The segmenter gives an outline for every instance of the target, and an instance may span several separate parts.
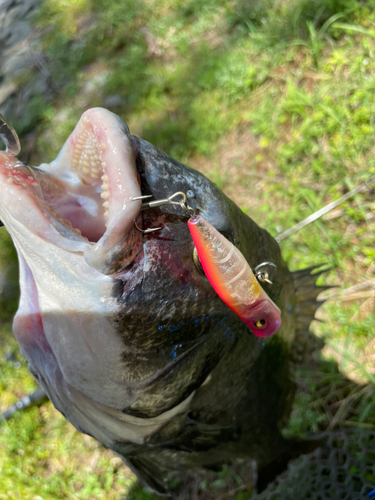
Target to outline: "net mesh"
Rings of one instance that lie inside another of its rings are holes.
[[[260,494],[252,496],[250,500],[295,500],[299,499],[320,500],[363,500],[375,497],[375,446],[375,431],[345,431],[342,430],[323,434],[319,437],[327,438],[325,444],[309,455],[304,455],[289,463],[287,471],[281,475]]]

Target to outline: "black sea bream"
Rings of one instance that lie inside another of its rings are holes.
[[[120,455],[141,480],[160,494],[169,492],[165,481],[168,471],[227,463],[236,458],[251,458],[257,461],[260,481],[264,483],[303,448],[302,444],[282,438],[280,430],[290,409],[294,388],[289,376],[289,353],[296,329],[306,329],[316,308],[315,298],[318,293],[309,270],[292,275],[283,261],[277,242],[245,214],[202,174],[174,160],[147,142],[131,135],[125,123],[109,111],[97,108],[85,112],[55,161],[32,168],[21,165],[11,150],[0,152],[0,216],[17,249],[20,266],[21,299],[14,323],[14,332],[32,373],[44,388],[55,407],[80,431],[93,436]],[[188,218],[179,205],[165,205],[141,212],[141,200],[131,200],[142,195],[152,195],[154,199],[166,198],[178,191],[186,193],[189,205],[227,238],[242,252],[252,269],[265,262],[275,264],[268,268],[271,284],[262,283],[265,290],[281,311],[282,326],[273,337],[259,338],[221,300],[205,276],[194,254],[194,244],[187,225]],[[159,227],[159,231],[146,234],[135,228],[134,221],[143,229]]]

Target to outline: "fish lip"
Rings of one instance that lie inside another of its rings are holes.
[[[36,183],[40,183],[37,190],[30,189],[22,190],[22,185],[13,190],[17,197],[24,200],[26,207],[33,206],[34,220],[30,220],[25,211],[19,210],[16,219],[30,231],[42,239],[69,251],[76,252],[83,252],[86,262],[92,267],[106,274],[119,272],[132,262],[141,247],[141,233],[137,234],[132,222],[139,217],[141,210],[141,201],[131,201],[142,193],[138,183],[129,129],[121,119],[109,111],[101,108],[93,108],[84,112],[56,159],[49,164],[43,164],[39,167],[24,167]],[[13,214],[9,217],[5,216],[5,225],[12,225]],[[17,161],[16,157],[11,157],[13,166]],[[22,170],[13,168],[12,175]]]
[[[18,159],[11,154],[0,151],[0,157],[1,207],[1,218],[8,231],[12,235],[14,231],[19,232],[21,226],[25,227],[28,233],[35,235],[46,241],[50,241],[50,238],[45,236],[52,231],[52,242],[59,243],[64,247],[73,251],[79,251],[82,246],[81,238],[67,226],[63,228],[57,215],[45,202],[41,188],[30,168],[18,161]],[[66,233],[64,239],[59,231]]]

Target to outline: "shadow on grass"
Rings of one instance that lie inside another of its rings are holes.
[[[18,307],[19,293],[19,276],[17,256],[14,246],[9,235],[3,226],[0,229],[0,325],[11,321]]]

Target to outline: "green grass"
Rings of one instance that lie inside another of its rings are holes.
[[[42,32],[41,39],[53,97],[46,103],[41,95],[33,98],[20,119],[12,123],[22,136],[35,131],[37,140],[31,163],[53,160],[85,108],[104,105],[123,117],[133,132],[156,145],[175,158],[203,171],[258,223],[276,235],[375,174],[374,136],[375,108],[375,2],[347,0],[289,0],[248,2],[244,0],[123,0],[51,0],[44,3],[35,23]],[[148,499],[153,497],[135,485],[133,477],[118,462],[91,439],[83,439],[47,404],[40,409],[35,408],[0,427],[0,499],[27,498],[34,499],[65,498]],[[297,372],[299,390],[288,432],[296,435],[338,425],[374,426],[373,354],[374,297],[369,287],[360,294],[348,294],[345,301],[331,301],[322,307],[319,315],[326,323],[313,326],[315,333],[326,340],[319,360]],[[284,256],[292,270],[323,262],[332,266],[323,281],[345,288],[374,278],[374,189],[367,189],[342,205],[330,218],[318,221],[281,243]],[[0,403],[3,409],[34,386],[24,363],[18,370],[1,355],[15,348],[8,325],[16,303],[13,295],[2,307],[1,318],[4,331],[1,342]],[[6,237],[2,236],[0,269],[6,269],[13,258]],[[38,74],[34,68],[19,78],[27,83]],[[12,270],[10,280],[16,281],[16,271]]]

